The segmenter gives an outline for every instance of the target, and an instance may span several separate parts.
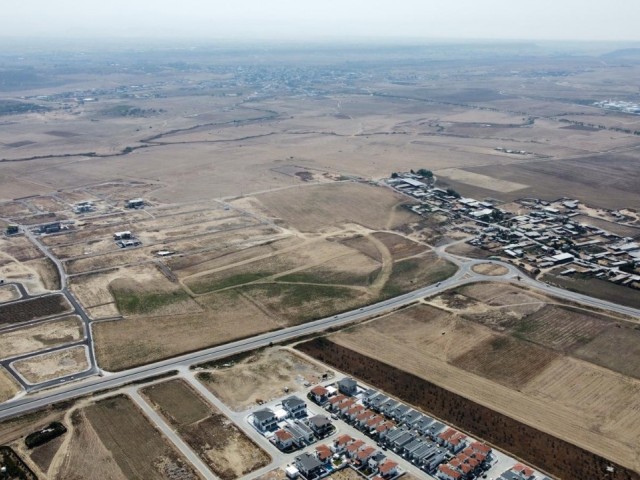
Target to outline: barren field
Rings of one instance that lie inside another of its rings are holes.
[[[520,309],[525,293],[502,291],[497,295],[490,285],[477,285],[462,289],[463,295],[447,296],[433,302],[453,311],[451,313],[425,306],[414,307],[362,325],[331,336],[332,341],[415,374],[445,388],[512,417],[635,469],[639,469],[637,412],[639,408],[640,382],[580,360],[563,355],[563,351],[572,350],[595,337],[591,355],[597,355],[607,342],[601,333],[604,325],[611,332],[617,330],[615,324],[597,315],[551,306],[529,310]],[[562,380],[553,380],[562,369],[571,370],[585,380],[580,382],[567,373]],[[600,361],[614,363],[609,355]],[[467,289],[477,297],[465,296]],[[612,398],[605,398],[604,392],[611,392]],[[614,396],[616,408],[610,408]],[[472,316],[470,311],[483,312]],[[529,338],[541,345],[530,343]]]
[[[7,358],[23,354],[53,347],[80,340],[84,337],[84,329],[81,319],[77,316],[70,316],[62,319],[38,324],[33,326],[15,330],[0,332],[0,358]]]
[[[0,305],[0,326],[12,324],[17,324],[37,319],[61,314],[69,312],[73,310],[71,306],[63,295],[59,294],[54,294],[22,301],[5,305]]]
[[[206,365],[199,366],[206,369],[198,374],[198,379],[215,395],[231,408],[237,411],[243,411],[256,404],[259,399],[266,402],[281,396],[286,388],[292,394],[302,389],[305,382],[317,384],[325,373],[329,379],[334,375],[332,371],[323,369],[317,365],[304,360],[295,354],[283,349],[268,349],[253,352],[250,356],[237,361],[217,362],[213,369]],[[231,366],[223,367],[230,362]]]
[[[21,389],[18,384],[4,368],[5,367],[0,367],[0,403],[8,400],[15,396]]]
[[[90,471],[98,478],[129,479],[134,478],[184,480],[200,478],[174,448],[162,436],[129,398],[122,395],[118,395],[98,402],[74,413],[73,421],[74,427],[71,440],[67,448],[67,454],[62,458],[58,473],[51,478],[61,479],[76,479],[84,478],[85,472]]]
[[[409,223],[417,221],[417,217],[402,206],[412,203],[409,199],[382,187],[376,187],[358,183],[349,182],[329,185],[315,186],[286,190],[260,195],[257,198],[273,216],[282,220],[287,224],[303,232],[316,232],[350,223],[360,224],[371,229],[393,229]]]
[[[0,288],[0,303],[9,302],[20,298],[20,294],[16,287],[12,285],[2,285]]]
[[[89,364],[85,347],[79,346],[76,347],[39,355],[15,362],[12,364],[16,371],[28,382],[32,384],[37,384],[75,373],[78,373],[89,369]]]
[[[185,440],[199,455],[218,477],[223,480],[232,480],[247,474],[268,464],[270,460],[269,455],[257,446],[226,417],[200,397],[185,381],[176,379],[154,385],[144,389],[143,393]]]
[[[476,273],[489,276],[499,276],[504,275],[508,273],[508,269],[501,265],[489,263],[483,263],[472,266],[472,270]]]

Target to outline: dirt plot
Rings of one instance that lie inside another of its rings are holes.
[[[43,256],[42,252],[36,247],[33,244],[28,238],[22,235],[15,235],[15,236],[0,238],[0,249],[4,254],[9,256],[20,262],[24,262],[35,259],[42,258]]]
[[[26,266],[34,270],[40,278],[45,289],[53,291],[60,290],[61,285],[60,282],[60,277],[57,269],[53,261],[48,258],[43,258],[25,262]]]
[[[359,224],[372,229],[391,229],[416,221],[418,217],[401,205],[413,202],[386,188],[351,182],[306,187],[295,189],[285,190],[259,195],[257,198],[271,213],[293,227],[302,231],[313,232],[340,225],[351,223]]]
[[[86,348],[82,346],[66,349],[39,355],[15,362],[12,365],[17,372],[28,382],[32,384],[36,384],[44,382],[68,375],[85,371],[90,368]]]
[[[66,455],[63,460],[59,474],[54,478],[65,479],[82,479],[88,470],[93,472],[94,478],[113,478],[118,480],[127,478],[184,480],[199,478],[192,468],[150,422],[130,399],[122,394],[98,402],[85,408],[74,414],[73,422],[76,427]]]
[[[508,269],[501,265],[490,263],[484,263],[478,264],[473,266],[472,269],[474,272],[482,275],[493,276],[500,276],[504,275],[508,273]]]
[[[360,480],[362,479],[361,475],[351,468],[347,467],[340,470],[334,473],[328,477],[332,480]],[[410,477],[410,474],[406,474],[401,477],[406,480]]]
[[[280,397],[285,389],[291,393],[302,390],[305,383],[318,383],[326,373],[326,378],[333,378],[333,372],[322,368],[284,349],[267,349],[253,352],[248,356],[238,361],[217,362],[217,368],[212,369],[205,365],[199,367],[207,370],[198,374],[198,379],[215,395],[231,408],[236,411],[242,411],[256,404],[256,400],[268,401]]]
[[[389,251],[394,261],[402,260],[406,258],[421,254],[428,250],[426,246],[410,240],[403,236],[385,232],[377,232],[372,234],[373,237],[381,241]]]
[[[451,364],[466,371],[479,375],[514,389],[519,389],[535,377],[556,359],[558,355],[550,351],[507,336],[498,336],[489,339],[451,361]]]
[[[49,441],[43,445],[33,448],[30,453],[30,458],[38,467],[41,471],[47,473],[55,457],[65,441],[65,436],[60,436]]]
[[[232,480],[265,466],[271,461],[269,455],[252,442],[233,422],[204,400],[184,380],[176,379],[144,388],[143,393],[168,421],[176,428],[187,444],[196,451],[218,477],[224,480]]]
[[[0,306],[0,326],[25,322],[36,319],[71,312],[73,309],[64,295],[58,294],[54,294],[30,299]]]
[[[445,180],[449,179],[460,183],[482,188],[487,190],[491,190],[496,192],[507,193],[513,192],[528,188],[528,185],[505,180],[501,180],[488,176],[460,169],[445,169],[435,171],[439,177],[444,177]]]
[[[19,385],[7,371],[4,367],[0,367],[0,403],[4,402],[14,397],[21,389]]]
[[[640,379],[640,363],[637,358],[640,358],[640,332],[636,326],[632,328],[627,325],[616,324],[611,327],[588,343],[582,345],[572,353],[577,357],[598,365],[635,378]]]
[[[8,331],[0,332],[0,358],[7,358],[56,346],[80,340],[84,337],[84,330],[82,320],[77,316],[70,316],[62,319],[43,323],[21,329]]]
[[[0,288],[0,303],[9,302],[20,298],[20,293],[15,285],[2,285]]]

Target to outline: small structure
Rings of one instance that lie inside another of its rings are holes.
[[[357,393],[357,381],[352,378],[346,378],[338,381],[338,387],[340,392],[346,395],[352,396]]]
[[[145,204],[144,200],[141,198],[136,198],[128,200],[124,203],[126,208],[135,209],[142,208],[146,205]]]
[[[114,240],[127,240],[133,238],[131,231],[122,231],[114,233],[113,238],[114,236]]]
[[[277,426],[277,419],[273,411],[269,409],[263,409],[255,412],[253,416],[253,422],[256,427],[262,432],[266,432],[274,430]]]
[[[292,465],[288,465],[285,469],[286,477],[292,480],[296,479],[299,475],[299,471],[296,467]]]
[[[292,447],[294,442],[294,437],[292,433],[285,429],[281,429],[276,431],[274,436],[275,438],[276,446],[282,450],[288,449]]]
[[[39,228],[40,233],[45,234],[57,233],[57,232],[61,231],[62,227],[61,223],[59,222],[52,222],[52,223],[41,225]]]
[[[14,224],[11,224],[7,226],[6,230],[6,234],[9,235],[13,235],[19,233],[19,226]]]

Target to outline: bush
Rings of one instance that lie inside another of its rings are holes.
[[[65,433],[67,429],[64,425],[59,422],[53,422],[43,429],[39,431],[29,434],[25,439],[25,445],[30,449],[44,444],[52,440]]]

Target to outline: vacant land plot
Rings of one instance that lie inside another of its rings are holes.
[[[60,279],[58,271],[54,263],[48,258],[42,258],[26,262],[25,265],[33,269],[40,278],[46,290],[60,290]]]
[[[423,253],[429,249],[426,246],[410,240],[403,236],[386,232],[377,232],[372,234],[373,237],[381,241],[389,251],[394,261],[402,260],[408,257],[411,257]]]
[[[508,269],[502,265],[490,263],[483,263],[472,266],[472,270],[475,272],[482,275],[493,276],[500,276],[508,274]]]
[[[0,303],[8,302],[11,301],[16,300],[20,298],[20,294],[17,288],[13,285],[2,285],[0,288]]]
[[[226,417],[200,397],[185,381],[177,379],[144,388],[143,393],[185,440],[209,466],[216,475],[223,480],[232,480],[247,474],[268,464],[270,460],[269,456],[255,444]]]
[[[129,278],[123,277],[116,278],[109,284],[109,288],[115,300],[116,305],[120,313],[127,315],[137,315],[144,314],[165,315],[201,312],[202,310],[189,296],[183,289],[160,275],[156,275],[157,279],[143,282]]]
[[[266,314],[250,300],[240,295],[223,292],[211,294],[198,301],[205,302],[212,308],[204,313],[162,316],[130,317],[123,320],[103,322],[94,325],[94,334],[96,345],[96,353],[99,365],[106,370],[115,371],[220,344],[283,327],[285,322],[278,322]]]
[[[4,402],[12,398],[20,391],[20,387],[18,384],[4,368],[5,367],[0,367],[0,403]]]
[[[80,478],[87,471],[95,472],[96,478],[108,478],[123,479],[127,478],[184,480],[199,478],[190,466],[153,426],[128,397],[120,395],[97,402],[79,411],[73,420],[76,427],[68,450],[69,454],[64,458],[60,472],[56,478]]]
[[[84,371],[90,368],[85,347],[80,346],[43,354],[15,362],[12,364],[16,371],[28,382],[32,384],[37,384],[65,376]]]
[[[488,176],[460,169],[445,169],[436,171],[437,175],[457,182],[497,192],[506,193],[513,192],[527,188],[528,185],[511,181],[501,180]]]
[[[198,374],[198,379],[215,395],[231,408],[237,411],[245,410],[255,404],[259,400],[266,402],[281,396],[285,389],[292,393],[301,390],[306,382],[311,383],[318,383],[326,373],[328,379],[333,376],[333,372],[329,371],[309,362],[286,350],[280,349],[268,349],[253,352],[250,356],[239,361],[227,367],[220,366]]]
[[[62,319],[39,324],[21,329],[8,331],[0,332],[0,358],[7,358],[56,346],[80,340],[84,337],[84,330],[82,320],[77,316],[70,316]]]
[[[637,358],[640,358],[640,331],[635,327],[633,328],[627,325],[616,324],[611,326],[604,332],[600,334],[591,341],[583,344],[572,353],[577,357],[628,376],[640,379],[640,363]]]
[[[74,310],[64,295],[58,294],[54,294],[31,299],[0,306],[0,326],[4,325],[15,324],[37,319],[62,314]]]
[[[640,228],[622,225],[602,219],[584,215],[580,215],[573,217],[574,221],[584,224],[591,225],[614,234],[624,237],[630,237],[632,238],[640,236]]]
[[[488,339],[467,352],[454,359],[451,364],[466,371],[471,372],[514,389],[518,389],[534,378],[550,364],[558,355],[546,349],[535,346],[508,336],[497,336]]]
[[[348,467],[338,471],[334,473],[328,477],[332,480],[359,480],[363,477],[359,474],[353,469]],[[406,479],[411,475],[405,474],[402,477]]]
[[[388,189],[360,183],[349,182],[316,186],[310,186],[264,194],[257,197],[270,213],[283,220],[289,225],[301,231],[314,232],[349,223],[359,224],[372,229],[392,229],[408,223],[417,221],[417,217],[401,205],[412,202],[406,198]]]
[[[382,292],[383,297],[389,297],[396,296],[421,287],[439,282],[453,275],[457,271],[457,267],[453,264],[436,256],[434,253],[430,252],[418,257],[414,257],[394,263],[391,274],[388,281],[385,285]]]

